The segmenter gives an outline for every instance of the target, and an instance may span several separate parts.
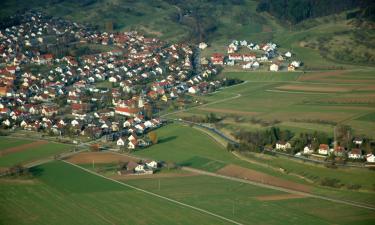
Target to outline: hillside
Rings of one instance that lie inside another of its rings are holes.
[[[273,41],[285,48],[291,48],[301,55],[303,60],[312,61],[312,64],[326,64],[326,59],[345,64],[368,65],[374,65],[375,61],[373,40],[375,35],[372,23],[364,20],[362,16],[366,14],[371,15],[371,8],[367,1],[343,1],[337,9],[318,12],[322,4],[322,0],[312,6],[309,16],[298,17],[291,11],[284,15],[290,17],[280,17],[280,12],[274,12],[272,5],[279,1],[229,0],[220,1],[212,0],[203,3],[196,0],[187,1],[173,0],[140,1],[126,0],[88,0],[82,1],[58,0],[35,1],[31,2],[6,0],[0,3],[0,13],[3,25],[16,22],[5,18],[12,15],[16,12],[28,9],[34,9],[43,11],[50,15],[62,17],[78,22],[92,25],[101,30],[115,31],[138,30],[149,36],[155,36],[161,39],[174,42],[183,41],[196,42],[205,41],[212,45],[214,49],[224,47],[231,39],[243,39],[259,41]],[[303,7],[307,1],[301,1],[297,3],[290,1],[288,7],[295,6],[293,10]],[[305,58],[305,49],[317,55],[312,57]],[[268,10],[259,10],[261,4],[269,4]],[[362,10],[346,11],[360,6],[369,6]],[[343,11],[339,14],[328,15],[341,11]],[[333,5],[329,3],[329,9]]]

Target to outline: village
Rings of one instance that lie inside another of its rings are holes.
[[[214,64],[203,65],[199,74],[194,73],[193,56],[193,47],[186,44],[169,44],[155,38],[147,38],[136,32],[113,33],[99,32],[78,24],[61,19],[48,17],[38,12],[30,11],[24,14],[13,16],[20,23],[0,31],[0,53],[1,57],[0,82],[0,120],[2,128],[14,130],[18,129],[41,132],[51,136],[70,137],[74,143],[80,142],[82,138],[93,139],[103,138],[114,143],[120,148],[133,149],[150,145],[150,141],[143,139],[149,131],[162,126],[165,121],[159,118],[156,114],[168,107],[184,107],[186,101],[191,95],[204,94],[222,87],[222,81],[214,78],[218,71]],[[65,46],[84,47],[81,54],[69,55],[71,50]],[[109,51],[91,53],[91,46]]]
[[[244,40],[238,41],[239,40],[234,40],[227,46],[227,50],[226,54],[222,53],[213,53],[210,58],[212,64],[217,65],[229,67],[236,67],[246,71],[250,70],[266,70],[274,72],[281,71],[287,71],[291,72],[296,70],[303,66],[302,62],[296,59],[294,54],[289,51],[282,53],[278,52],[277,44],[271,42],[262,44],[258,44],[248,41]],[[202,50],[206,49],[209,46],[203,42],[199,44],[199,48]]]

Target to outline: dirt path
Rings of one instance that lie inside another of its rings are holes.
[[[136,158],[121,154],[117,154],[110,152],[83,152],[78,154],[77,154],[70,157],[66,160],[68,161],[75,164],[88,164],[93,162],[98,163],[114,163],[123,162],[136,161],[140,161]]]
[[[31,148],[34,148],[39,146],[44,145],[48,143],[47,141],[39,140],[41,141],[37,141],[30,143],[13,147],[5,149],[4,150],[0,152],[0,157],[9,154],[19,152],[27,150]]]
[[[291,199],[305,198],[307,197],[302,195],[296,194],[282,194],[278,195],[271,195],[261,196],[257,196],[256,199],[262,201],[275,201]]]
[[[260,172],[250,169],[242,167],[235,165],[229,165],[217,171],[217,173],[222,175],[239,178],[256,182],[270,185],[284,188],[288,189],[302,192],[309,193],[311,192],[311,187],[301,184],[283,179],[273,176]]]

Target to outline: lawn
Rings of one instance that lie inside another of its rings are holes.
[[[221,220],[216,218],[176,204],[121,185],[91,174],[63,162],[53,162],[32,169],[35,178],[31,180],[9,179],[0,178],[0,216],[2,224],[16,225],[25,224],[105,224],[195,224],[198,220],[200,224],[229,224]]]
[[[39,146],[31,147],[22,151],[17,152],[8,154],[0,157],[0,167],[9,167],[21,163],[21,164],[48,157],[56,155],[70,150],[71,148],[69,145],[57,143],[49,143]],[[11,142],[15,139],[10,139],[2,138],[0,144],[2,147],[2,143],[8,144],[10,147],[10,143],[14,143],[14,146],[20,145],[20,143],[28,143],[32,141],[21,140],[20,142]]]
[[[346,224],[372,224],[375,220],[375,216],[373,211],[356,208],[349,206],[311,198],[293,199],[288,199],[273,201],[263,201],[256,198],[262,196],[284,195],[286,193],[281,192],[217,178],[202,176],[192,176],[194,177],[131,180],[126,182],[145,189],[154,191],[159,194],[207,209],[213,210],[221,215],[235,219],[245,224]],[[160,191],[158,188],[160,181]]]

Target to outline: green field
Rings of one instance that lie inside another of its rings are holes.
[[[373,223],[375,218],[372,211],[364,210],[310,198],[296,199],[290,199],[274,201],[260,201],[255,197],[273,195],[286,194],[281,192],[226,180],[210,177],[192,176],[194,177],[176,178],[169,178],[161,179],[160,184],[160,190],[158,190],[158,179],[130,180],[129,183],[148,190],[153,190],[163,195],[191,204],[198,205],[203,208],[209,209],[231,218],[235,218],[239,221],[245,224],[252,224],[256,223],[265,224],[369,224]]]
[[[4,155],[0,157],[0,167],[9,167],[13,166],[17,164],[22,164],[44,158],[56,155],[71,150],[71,146],[65,144],[55,143],[48,143],[39,146],[31,147],[22,151],[17,152]],[[24,145],[33,142],[29,140],[17,139],[2,137],[0,140],[1,149],[4,149],[12,147]]]
[[[34,178],[30,179],[22,178],[0,178],[0,216],[2,224],[135,224],[196,224],[197,220],[201,224],[227,224],[226,222],[211,216],[144,193],[94,175],[62,162],[53,162],[31,169]],[[296,199],[288,199],[272,201],[257,199],[257,197],[269,197],[286,194],[281,192],[217,178],[202,176],[191,176],[193,177],[131,180],[125,182],[127,183],[193,206],[201,208],[244,224],[262,223],[269,224],[372,224],[375,219],[372,211],[310,198]]]
[[[33,171],[35,178],[30,181],[20,180],[9,180],[0,179],[1,184],[0,187],[0,216],[2,224],[90,224],[196,224],[196,220],[201,224],[229,224],[216,218],[170,202],[162,199],[157,198],[96,176],[77,168],[62,162],[53,162],[34,168]]]

